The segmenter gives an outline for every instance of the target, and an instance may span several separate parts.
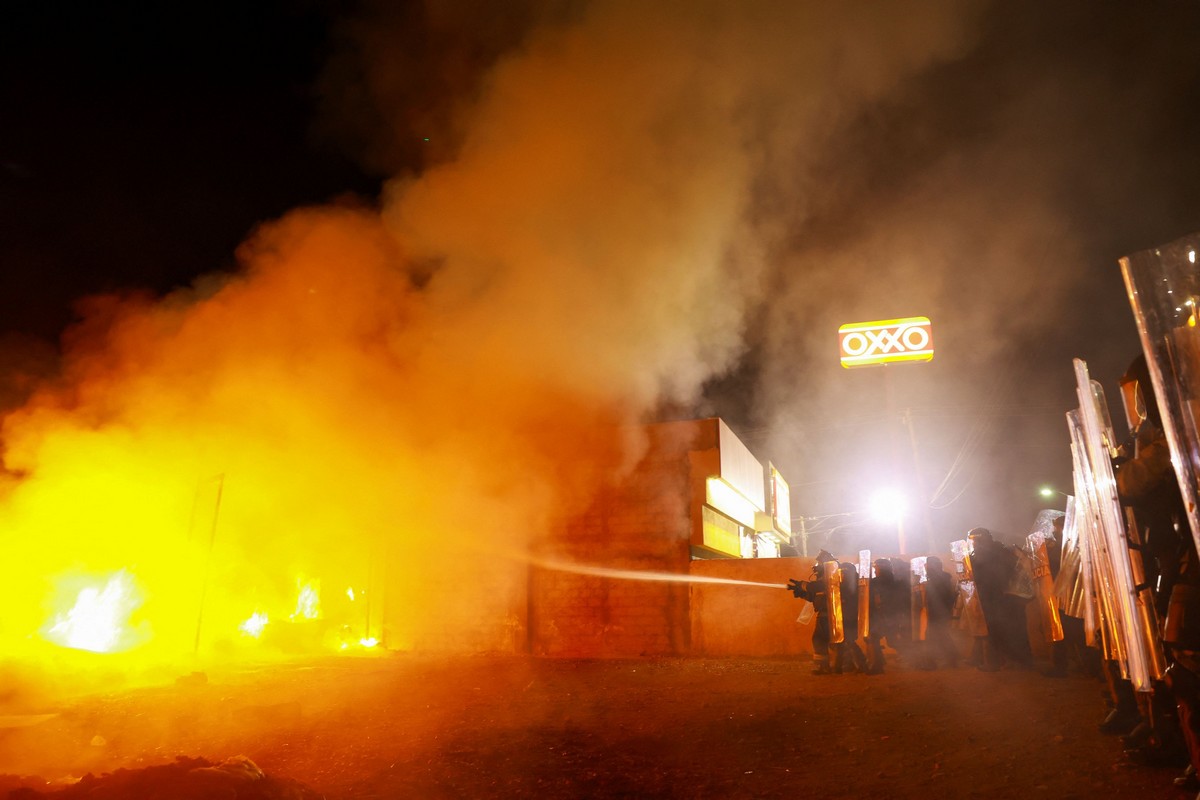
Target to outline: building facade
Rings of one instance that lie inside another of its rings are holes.
[[[544,544],[545,560],[530,570],[528,591],[527,650],[538,655],[570,657],[619,657],[689,655],[778,655],[807,652],[810,635],[795,622],[800,605],[783,587],[789,577],[807,578],[812,560],[791,556],[787,481],[775,469],[759,461],[720,418],[659,423],[647,426],[644,456],[623,480],[602,490],[586,512],[567,522],[560,535]]]

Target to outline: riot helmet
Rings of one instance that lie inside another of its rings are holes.
[[[836,562],[837,560],[835,556],[826,550],[821,549],[815,558],[813,569],[814,574],[819,575],[824,574],[823,564],[830,562]]]
[[[874,577],[878,578],[883,577],[889,580],[893,578],[892,564],[890,560],[886,558],[880,558],[875,560],[874,565]]]
[[[974,553],[982,547],[986,547],[988,543],[992,542],[993,538],[990,530],[982,527],[976,527],[967,532],[970,553]]]
[[[1148,420],[1157,427],[1162,427],[1155,394],[1151,381],[1147,361],[1144,354],[1139,353],[1119,380],[1124,408],[1128,425],[1131,430],[1136,430],[1143,421]]]

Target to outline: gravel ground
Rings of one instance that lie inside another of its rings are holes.
[[[1104,710],[1102,683],[1079,674],[1056,680],[1031,671],[984,673],[970,668],[925,672],[894,664],[885,675],[813,676],[809,661],[748,659],[545,660],[513,656],[391,657],[334,659],[208,673],[169,685],[75,698],[48,708],[24,708],[0,722],[0,773],[32,777],[22,784],[48,790],[43,779],[67,783],[84,775],[146,769],[185,757],[219,762],[243,755],[299,798],[299,787],[326,798],[702,798],[895,797],[1187,797],[1170,783],[1182,768],[1134,766],[1123,757],[1119,740],[1097,732]]]

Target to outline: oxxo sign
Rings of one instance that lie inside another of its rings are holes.
[[[842,366],[847,368],[907,361],[930,361],[934,353],[930,320],[924,316],[900,319],[846,324],[839,327],[839,338]]]

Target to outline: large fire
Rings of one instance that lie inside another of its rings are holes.
[[[489,649],[511,640],[511,624],[520,607],[525,565],[497,554],[519,551],[524,533],[560,509],[564,498],[585,497],[603,456],[619,450],[605,426],[615,418],[573,392],[551,391],[524,353],[499,353],[460,335],[474,324],[464,308],[448,341],[407,278],[405,265],[375,214],[345,210],[299,213],[265,230],[242,252],[246,274],[155,302],[134,298],[92,300],[85,321],[66,338],[63,374],[3,421],[5,475],[0,484],[0,529],[5,557],[0,565],[0,645],[6,653],[41,658],[39,646],[109,654],[146,663],[370,649]],[[574,442],[569,467],[554,470],[563,441]],[[550,425],[540,420],[546,403],[568,410]],[[494,520],[521,520],[520,527],[496,528]]]
[[[57,615],[45,634],[45,639],[65,647],[101,653],[126,649],[134,644],[134,633],[129,624],[131,615],[142,602],[131,577],[122,570],[99,585],[90,585],[80,589],[73,605],[65,613]]]

